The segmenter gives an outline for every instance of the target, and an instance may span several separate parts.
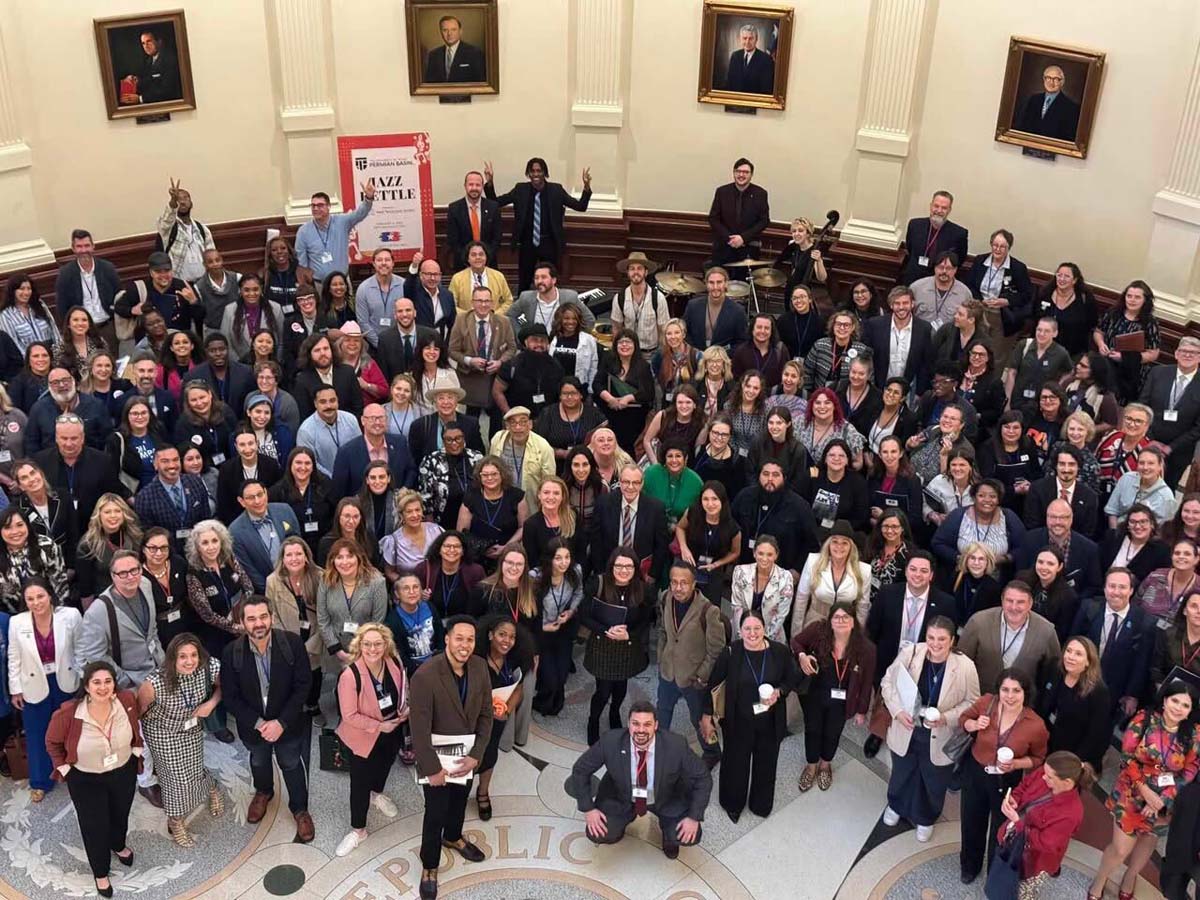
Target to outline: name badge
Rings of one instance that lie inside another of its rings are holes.
[[[705,565],[713,563],[713,558],[709,556],[701,555],[696,557],[697,563],[699,565]]]
[[[42,670],[45,674],[50,675],[56,673],[56,662],[48,662],[42,664]]]
[[[1178,410],[1163,410],[1163,420],[1169,422],[1176,422],[1178,419]]]
[[[167,613],[166,617],[166,621],[170,623],[178,621],[182,618],[182,612],[179,610],[172,610]]]
[[[382,327],[390,327],[391,323],[391,319],[387,317],[379,319],[379,325]]]
[[[1003,774],[1001,770],[998,766],[993,765],[989,765],[984,767],[985,773],[991,775],[998,775]]]
[[[1027,399],[1033,399],[1036,395],[1036,391],[1033,389],[1025,389],[1023,392],[1023,397]]]
[[[928,256],[923,255],[918,257],[918,264],[923,267],[929,266],[930,261]]]
[[[885,506],[892,507],[897,507],[899,504],[897,499],[891,498],[885,498]]]
[[[305,522],[303,526],[304,533],[314,533],[318,532],[319,528],[319,523],[315,522]]]
[[[378,704],[381,711],[385,711],[391,709],[393,705],[393,697],[389,694],[385,694],[378,698]]]
[[[761,703],[756,703],[752,706],[754,715],[759,715],[764,713],[768,711],[769,707],[765,704]]]
[[[214,586],[206,587],[205,592],[207,596],[215,596],[219,593],[219,589]]]
[[[110,754],[103,757],[102,762],[103,767],[107,769],[114,768],[118,763],[118,754]]]
[[[292,314],[294,311],[294,304],[287,304],[285,305],[281,305],[281,310],[283,314],[288,315]]]
[[[347,621],[344,623],[343,628],[344,633],[353,634],[357,632],[358,627],[357,623]]]
[[[744,447],[738,447],[738,456],[744,458],[748,457],[748,448]]]
[[[307,620],[302,620],[299,624],[300,628],[302,632],[309,632],[311,629],[311,623]]]
[[[670,392],[665,394],[665,401],[669,403],[673,400],[674,394]]]
[[[756,542],[753,538],[748,541],[748,548],[750,549],[754,549]]]
[[[840,688],[830,688],[830,696],[832,700],[836,700],[845,701],[847,698],[847,693],[846,689]]]
[[[1157,786],[1161,788],[1164,787],[1170,787],[1175,785],[1175,779],[1173,773],[1163,773],[1157,776],[1156,781]]]
[[[1021,454],[1019,458],[1020,463],[1021,462],[1028,462],[1029,460],[1029,455],[1027,454]]]
[[[1057,711],[1050,713],[1048,720],[1050,724],[1055,724],[1057,720],[1058,716]]]
[[[332,254],[327,251],[320,253],[318,261],[322,263],[328,264],[333,262]]]
[[[79,507],[79,502],[77,499],[73,499],[72,504],[73,502],[73,508],[77,511]]]
[[[215,453],[212,458],[213,465],[218,466],[222,465],[226,460],[225,454],[221,453]]]
[[[937,332],[945,323],[939,319],[935,319],[930,322],[932,331]]]
[[[1170,624],[1168,620],[1164,618],[1158,618],[1156,622],[1156,626],[1161,630],[1165,631],[1170,628]]]
[[[536,404],[540,404],[545,403],[546,398],[544,394],[539,393],[532,396],[532,401]]]
[[[633,787],[632,792],[632,797],[635,799],[648,799],[648,788]]]
[[[0,450],[0,463],[6,463],[12,461],[12,453],[8,450]]]
[[[191,529],[187,528],[184,528],[176,530],[175,535],[176,539],[181,540],[186,540],[190,535]]]
[[[198,727],[198,721],[197,717],[192,717],[184,721],[182,729],[184,731],[189,731]]]
[[[834,520],[829,518],[823,518],[821,521],[821,527],[828,528],[832,528],[834,524]]]

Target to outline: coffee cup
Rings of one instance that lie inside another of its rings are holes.
[[[923,714],[924,720],[928,725],[932,725],[938,721],[941,717],[940,710],[933,706],[929,706],[924,709]]]
[[[770,699],[775,689],[770,683],[765,683],[758,686],[758,691],[760,699],[764,702]]]
[[[1014,752],[1011,748],[1005,747],[1001,747],[997,749],[996,757],[998,763],[1003,764],[1011,763],[1014,758]]]

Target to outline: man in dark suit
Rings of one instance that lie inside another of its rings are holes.
[[[631,546],[638,557],[643,573],[661,573],[669,558],[669,541],[665,508],[661,501],[642,493],[644,481],[641,470],[636,465],[626,465],[619,473],[619,491],[612,491],[598,500],[590,526],[591,561],[594,571],[605,571],[610,556],[618,546]]]
[[[124,105],[142,104],[182,99],[182,88],[179,67],[175,53],[165,47],[161,36],[155,31],[148,29],[141,32],[140,41],[144,55],[138,71],[130,75],[135,81],[136,93],[120,93],[120,102]]]
[[[899,285],[890,291],[887,300],[892,312],[892,316],[880,315],[867,319],[863,324],[862,342],[871,348],[876,385],[882,390],[890,376],[898,375],[906,380],[918,396],[931,388],[934,353],[932,349],[933,333],[930,323],[913,315],[914,298],[910,289]],[[893,350],[904,357],[902,366],[898,357],[893,361]]]
[[[119,424],[123,419],[124,406],[133,396],[140,396],[146,400],[166,435],[174,434],[179,412],[179,401],[169,392],[156,386],[158,367],[157,358],[152,350],[136,351],[130,356],[125,375],[133,384],[132,391],[115,390],[109,399],[108,415]],[[196,377],[193,371],[185,381]]]
[[[786,486],[784,472],[778,460],[767,458],[760,466],[756,482],[742,489],[733,500],[731,507],[732,518],[741,527],[742,539],[741,563],[753,563],[755,542],[761,534],[775,537],[779,547],[778,565],[793,572],[793,580],[798,581],[808,555],[819,550],[816,521],[809,502]]]
[[[301,346],[292,393],[296,401],[301,420],[307,419],[316,410],[315,399],[317,391],[329,380],[337,393],[339,409],[350,413],[356,417],[360,416],[363,408],[362,395],[354,369],[349,365],[335,362],[331,343],[325,334],[317,333],[307,338]]]
[[[904,242],[907,254],[900,278],[901,283],[908,285],[921,278],[933,275],[933,261],[943,252],[954,252],[959,260],[966,260],[968,253],[968,230],[948,219],[953,203],[953,196],[947,191],[938,191],[932,197],[929,216],[924,218],[915,218],[909,221]]]
[[[380,368],[389,385],[396,375],[413,370],[416,346],[422,337],[436,333],[433,329],[417,324],[416,317],[416,307],[412,299],[406,296],[394,300],[392,326],[380,330],[378,334],[379,343],[375,353]]]
[[[204,343],[205,362],[198,365],[189,373],[188,380],[201,379],[210,384],[216,397],[226,405],[237,420],[243,416],[245,399],[256,389],[256,380],[252,367],[235,360],[230,360],[228,341],[225,335],[218,331],[211,331],[205,336]]]
[[[58,417],[54,431],[55,444],[33,455],[34,459],[42,469],[49,484],[64,498],[69,498],[78,522],[84,524],[79,533],[84,532],[100,495],[110,492],[128,499],[129,492],[119,479],[115,463],[107,453],[85,446],[83,420],[73,412]]]
[[[281,464],[274,459],[260,453],[254,429],[249,425],[240,425],[234,430],[233,437],[235,454],[218,467],[217,486],[217,518],[228,526],[240,515],[245,505],[241,502],[244,485],[251,481],[258,481],[267,486],[275,484],[282,476]]]
[[[447,244],[452,254],[455,273],[466,267],[466,252],[468,244],[475,240],[481,242],[486,248],[489,266],[497,268],[497,252],[502,236],[499,204],[494,200],[483,197],[484,185],[483,174],[474,170],[467,173],[464,180],[465,196],[450,203],[447,208]]]
[[[258,479],[249,479],[242,484],[238,501],[243,511],[229,526],[236,557],[246,570],[256,594],[264,594],[267,576],[275,569],[281,555],[283,541],[290,536],[303,536],[298,518],[290,505],[283,503],[269,503],[266,485]]]
[[[424,83],[459,83],[482,82],[487,80],[485,58],[482,49],[461,40],[462,25],[459,19],[451,14],[440,17],[438,24],[444,46],[430,51],[426,60]]]
[[[59,267],[55,282],[55,300],[60,320],[65,321],[68,310],[75,306],[82,306],[90,313],[100,335],[111,353],[116,353],[118,349],[112,310],[114,298],[121,288],[119,276],[114,265],[109,261],[95,256],[93,237],[85,229],[74,229],[71,234],[71,248],[75,258]]]
[[[161,527],[169,532],[173,552],[182,555],[192,528],[201,521],[211,517],[209,492],[200,476],[182,472],[180,451],[170,443],[156,447],[154,465],[157,476],[137,492],[133,506],[144,528]]]
[[[1102,676],[1115,706],[1126,717],[1131,716],[1136,710],[1149,676],[1150,658],[1156,642],[1155,619],[1140,608],[1130,604],[1134,591],[1134,575],[1125,567],[1112,567],[1105,576],[1103,601],[1097,599],[1081,606],[1072,627],[1072,634],[1088,637],[1097,647],[1100,653]]]
[[[1015,570],[1020,571],[1033,568],[1038,553],[1046,546],[1056,546],[1063,554],[1065,560],[1064,575],[1081,602],[1100,595],[1102,588],[1100,577],[1099,549],[1095,541],[1072,529],[1074,514],[1070,505],[1064,501],[1053,498],[1045,509],[1046,527],[1032,529],[1027,532],[1014,556]]]
[[[436,258],[425,258],[419,250],[414,256],[409,273],[404,282],[404,296],[410,299],[414,306],[416,324],[437,331],[443,344],[447,344],[450,331],[457,316],[457,307],[450,291],[441,284],[441,267]]]
[[[915,550],[908,559],[905,571],[905,581],[883,587],[873,598],[865,630],[877,649],[875,683],[877,689],[883,675],[896,658],[903,643],[918,643],[924,640],[926,624],[940,614],[957,621],[952,596],[934,586],[932,582],[934,569],[932,556],[924,550]],[[886,706],[881,702],[875,706],[870,725],[871,733],[864,745],[864,753],[870,758],[877,754],[890,722]]]
[[[740,47],[731,54],[728,65],[725,90],[736,92],[764,94],[774,94],[775,62],[771,55],[757,48],[759,36],[757,28],[751,24],[746,24],[741,27],[739,34]]]
[[[339,449],[334,462],[332,483],[336,496],[351,496],[357,493],[362,485],[366,469],[372,459],[377,459],[385,454],[395,489],[415,486],[417,471],[409,452],[407,439],[401,434],[387,434],[387,417],[384,408],[378,404],[369,404],[364,409],[360,421],[363,434],[349,441]]]
[[[1076,139],[1081,105],[1062,92],[1065,85],[1065,73],[1058,65],[1050,65],[1042,73],[1044,91],[1035,93],[1027,98],[1014,124],[1017,130],[1071,142]]]
[[[69,412],[76,414],[85,424],[85,437],[87,445],[97,450],[104,450],[109,435],[114,428],[104,403],[92,395],[79,392],[76,382],[77,372],[73,367],[55,366],[48,372],[48,391],[30,407],[23,438],[25,454],[34,454],[53,444],[56,421],[60,415]]]
[[[1189,335],[1181,338],[1175,351],[1176,366],[1155,366],[1151,370],[1142,389],[1140,402],[1156,411],[1148,433],[1149,439],[1165,444],[1168,454],[1164,478],[1171,487],[1176,489],[1184,470],[1192,460],[1200,435],[1200,380],[1197,376],[1197,369],[1200,362],[1200,339]]]
[[[585,813],[587,837],[595,844],[614,844],[620,841],[630,823],[647,812],[653,812],[660,821],[663,853],[670,859],[677,859],[680,846],[693,846],[701,840],[703,816],[711,794],[712,779],[707,767],[691,750],[685,737],[667,730],[659,731],[655,707],[647,700],[636,700],[631,707],[627,729],[610,729],[577,760],[563,787],[576,800],[579,811]],[[594,794],[592,777],[603,766],[606,771]]]
[[[709,223],[713,233],[712,264],[718,266],[748,258],[760,249],[759,236],[770,224],[769,204],[767,190],[751,182],[755,170],[752,162],[743,157],[736,161],[733,168],[733,181],[718,187],[715,191],[709,214]]]
[[[529,180],[497,198],[495,192],[491,162],[484,163],[485,196],[496,201],[499,208],[512,204],[514,208],[513,248],[518,250],[518,293],[528,290],[532,285],[534,267],[537,262],[546,261],[559,266],[565,243],[564,215],[566,207],[581,213],[587,210],[592,192],[590,169],[584,168],[581,175],[583,190],[578,200],[571,196],[560,183],[548,182],[549,171],[545,160],[534,157],[527,162],[525,173]]]
[[[435,408],[434,412],[416,419],[410,427],[408,437],[409,450],[414,466],[419,467],[424,458],[444,445],[441,437],[446,427],[454,423],[462,430],[467,448],[481,453],[485,452],[477,418],[457,413],[457,405],[465,396],[465,392],[450,383],[436,383],[429,394]]]
[[[1077,479],[1082,466],[1081,456],[1075,446],[1061,445],[1050,460],[1055,473],[1033,482],[1026,497],[1023,519],[1027,528],[1036,528],[1046,520],[1046,512],[1050,502],[1056,499],[1064,500],[1070,505],[1073,515],[1073,523],[1079,533],[1089,536],[1095,535],[1099,512],[1099,498],[1092,489]]]
[[[735,301],[727,297],[728,275],[724,268],[715,265],[706,274],[707,295],[692,298],[685,308],[683,318],[688,340],[692,347],[703,350],[711,346],[722,346],[732,355],[733,349],[747,340],[748,323],[745,309]]]

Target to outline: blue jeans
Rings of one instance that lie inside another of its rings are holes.
[[[690,720],[701,744],[704,757],[719,758],[721,754],[720,743],[714,740],[711,744],[706,742],[700,731],[700,720],[703,713],[703,696],[700,688],[691,687],[681,688],[672,680],[665,680],[660,675],[657,700],[657,717],[660,728],[669,730],[672,724],[675,707],[681,698],[686,701]]]
[[[52,779],[52,764],[46,748],[45,737],[49,722],[54,712],[72,696],[60,690],[55,674],[48,674],[47,678],[49,689],[49,695],[39,703],[26,702],[22,711],[22,720],[26,733],[30,788],[51,791],[55,785]]]

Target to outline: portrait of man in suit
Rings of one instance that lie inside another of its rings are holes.
[[[1041,76],[1041,90],[1028,95],[1021,104],[1014,126],[1019,130],[1061,140],[1074,141],[1077,132],[1081,105],[1067,93],[1068,80],[1064,68],[1056,63],[1044,67]]]
[[[499,92],[497,1],[463,4],[438,0],[407,0],[406,8],[410,85],[410,93],[417,94],[459,95]]]
[[[738,46],[730,55],[723,89],[736,92],[770,94],[774,94],[775,64],[774,57],[760,46],[760,30],[757,24],[745,23],[738,30]]]
[[[1088,157],[1104,76],[1106,52],[1070,44],[1058,44],[1036,38],[1011,36],[994,132],[995,141],[1023,147],[1025,154],[1045,158],[1059,155],[1083,159]]]
[[[702,12],[698,101],[723,105],[728,111],[737,107],[747,108],[785,109],[790,48],[795,11],[790,8],[764,8],[753,5],[736,5],[720,0],[705,0]]]
[[[481,82],[486,80],[485,52],[479,47],[463,40],[463,25],[459,16],[447,14],[440,17],[437,24],[443,45],[429,51],[426,60],[424,81],[435,83]]]
[[[182,11],[154,16],[127,16],[93,20],[94,24],[107,104],[110,118],[145,115],[142,108],[152,104],[172,104],[170,110],[195,108],[185,24]],[[161,111],[164,107],[157,107],[153,112]]]

